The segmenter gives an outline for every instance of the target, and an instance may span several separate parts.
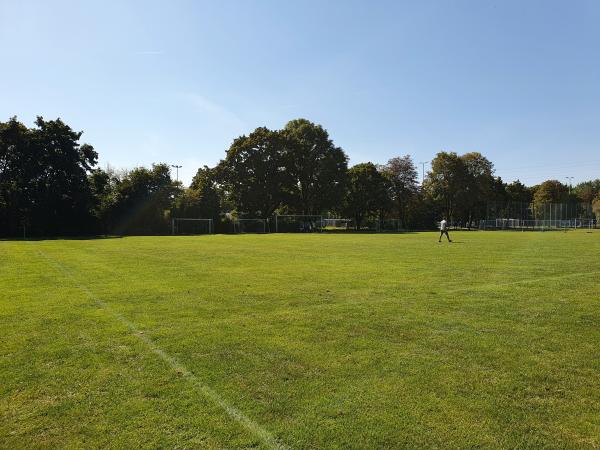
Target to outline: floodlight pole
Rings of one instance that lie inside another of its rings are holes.
[[[172,168],[176,168],[176,179],[177,183],[179,181],[178,178],[178,172],[179,168],[182,168],[182,165],[171,165]]]
[[[419,162],[418,165],[419,163],[422,167],[422,181],[421,185],[423,185],[424,181],[424,178],[425,164],[429,163],[431,161],[426,161],[424,162]]]
[[[569,195],[571,194],[572,180],[575,178],[572,176],[569,176],[565,177],[565,178],[570,181],[568,183],[569,187]]]

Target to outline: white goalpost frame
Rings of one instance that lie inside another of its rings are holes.
[[[386,222],[394,224],[393,225],[394,230],[390,230],[392,231],[399,232],[401,228],[400,226],[401,222],[401,219],[397,218],[393,218],[391,219],[383,219],[378,221],[378,232],[382,232],[387,231],[385,227]],[[383,227],[383,231],[382,230]]]
[[[326,227],[331,226],[334,228],[338,228],[342,230],[348,230],[348,225],[351,223],[352,219],[348,218],[322,218],[321,220],[321,224],[322,228],[328,228]],[[343,224],[345,226],[337,226],[337,223]]]
[[[233,222],[234,226],[234,233],[237,234],[241,234],[243,233],[239,227],[241,222],[260,222],[262,225],[262,233],[267,233],[267,219],[257,218],[246,218],[242,219],[237,219]]]
[[[278,218],[284,218],[288,217],[295,218],[311,218],[318,219],[319,225],[319,232],[322,232],[323,224],[323,219],[322,215],[275,215],[275,232],[278,233],[279,231],[279,227]]]
[[[208,234],[213,234],[214,230],[213,223],[213,219],[193,218],[173,218],[172,221],[172,235],[175,235],[177,230],[177,225],[176,227],[177,222],[184,221],[206,222],[208,222]]]
[[[479,228],[484,230],[488,229],[497,230],[537,230],[541,231],[556,230],[581,229],[585,228],[592,229],[595,227],[596,220],[592,218],[579,218],[557,219],[522,219],[500,218],[494,219],[481,219]]]

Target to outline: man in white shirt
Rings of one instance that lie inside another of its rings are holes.
[[[445,217],[443,217],[441,222],[440,223],[440,236],[438,242],[441,242],[441,239],[444,234],[445,234],[448,240],[448,242],[452,242],[449,236],[448,231],[448,227],[447,222]]]

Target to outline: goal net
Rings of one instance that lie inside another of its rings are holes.
[[[181,234],[186,235],[207,234],[211,234],[214,232],[213,219],[180,218],[172,218],[172,235]]]
[[[322,220],[322,227],[323,231],[345,231],[349,229],[352,221],[351,219],[339,218],[326,218]]]
[[[247,219],[238,219],[233,222],[234,228],[234,233],[268,233],[269,231],[268,224],[266,219],[254,219],[251,218]]]
[[[319,215],[275,215],[275,232],[321,232],[323,228],[323,218]]]
[[[595,227],[595,223],[594,219],[581,218],[563,219],[554,220],[550,219],[518,219],[499,218],[482,220],[481,219],[479,228],[485,230],[536,230],[571,229],[588,228],[590,229]]]
[[[379,223],[379,230],[377,231],[384,232],[397,232],[401,230],[401,226],[402,224],[400,219],[384,219],[386,220],[381,220]]]

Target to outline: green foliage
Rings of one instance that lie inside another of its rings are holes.
[[[338,208],[344,197],[346,185],[347,167],[348,158],[343,150],[333,144],[324,128],[305,119],[298,119],[288,122],[283,131],[286,141],[286,154],[287,172],[292,178],[292,186],[290,206],[291,210],[301,214],[318,214]]]
[[[531,203],[533,199],[533,194],[532,189],[527,187],[522,183],[518,180],[506,185],[506,191],[509,202],[510,201],[518,203]]]
[[[595,198],[600,196],[600,179],[596,179],[594,180],[588,181],[578,184],[573,190],[576,195],[577,195],[581,202],[586,203],[592,203]]]
[[[199,169],[190,187],[186,189],[171,180],[169,166],[163,163],[122,173],[96,168],[97,154],[89,144],[80,144],[81,132],[76,132],[60,120],[46,121],[39,116],[32,129],[13,119],[0,123],[0,236],[27,235],[144,234],[167,233],[169,217],[212,218],[219,231],[219,220],[226,216],[266,218],[278,213],[324,215],[351,214],[359,223],[368,218],[400,218],[404,228],[431,228],[442,213],[452,220],[469,224],[491,213],[496,216],[521,216],[532,209],[546,217],[547,203],[570,203],[564,210],[571,214],[589,213],[592,201],[600,195],[600,179],[580,183],[569,192],[568,187],[556,180],[548,180],[538,186],[528,187],[517,181],[507,184],[494,175],[493,164],[479,152],[462,154],[443,152],[437,154],[422,188],[417,186],[417,172],[410,155],[392,158],[384,165],[377,167],[370,163],[360,164],[348,170],[348,158],[344,151],[335,145],[324,128],[305,119],[292,120],[281,130],[275,131],[262,127],[234,140],[222,161],[214,168],[204,167]]]
[[[380,211],[389,208],[391,201],[389,194],[388,180],[379,172],[374,164],[370,163],[362,163],[352,167],[348,171],[348,190],[346,195],[345,206],[346,213],[354,218],[357,230],[360,228],[365,218],[369,216],[379,218]]]
[[[431,163],[431,169],[423,185],[429,194],[436,202],[440,204],[444,213],[448,218],[452,218],[455,212],[461,205],[461,200],[464,199],[464,190],[467,183],[467,179],[468,175],[467,168],[461,158],[454,152],[439,152]]]
[[[212,218],[215,224],[218,222],[221,208],[221,197],[218,186],[216,170],[205,166],[199,169],[193,179],[189,189],[185,189],[177,199],[175,216],[182,218]]]
[[[392,158],[383,166],[379,169],[384,177],[388,180],[389,192],[389,196],[394,208],[393,215],[401,219],[404,228],[409,222],[409,210],[410,206],[414,201],[418,192],[418,186],[417,182],[418,174],[412,159],[408,154],[404,156]]]
[[[594,199],[592,203],[592,210],[595,216],[596,216],[596,220],[600,222],[600,195]]]
[[[169,232],[169,212],[179,189],[170,176],[170,167],[166,164],[153,164],[151,169],[141,167],[133,169],[120,178],[115,186],[112,202],[108,207],[111,219],[110,232],[118,234],[155,234]]]
[[[560,203],[568,201],[568,194],[569,190],[568,187],[557,180],[547,180],[534,188],[533,201],[536,205],[541,205],[547,203]]]
[[[21,227],[26,226],[29,235],[81,234],[91,231],[93,200],[88,175],[96,164],[98,155],[90,145],[78,143],[83,133],[74,131],[60,119],[47,121],[38,116],[34,128],[29,129],[12,117],[7,123],[0,123],[0,234],[9,235],[20,234]]]
[[[478,152],[467,153],[460,156],[455,153],[439,152],[432,162],[430,171],[424,185],[428,193],[441,207],[447,217],[457,220],[461,220],[469,224],[473,221],[485,217],[487,202],[506,195],[501,180],[493,178],[493,164],[486,158]]]
[[[477,152],[463,154],[460,158],[465,166],[466,170],[462,194],[462,201],[457,210],[461,213],[460,217],[466,222],[470,224],[472,220],[484,218],[486,213],[487,202],[494,197],[495,180],[493,176],[493,164],[486,158]]]
[[[258,128],[247,136],[236,138],[227,152],[226,157],[219,165],[218,172],[228,196],[238,211],[252,217],[268,217],[287,200],[289,200],[293,185],[290,168],[290,161],[286,152],[286,144],[285,139],[281,132],[263,128]]]

